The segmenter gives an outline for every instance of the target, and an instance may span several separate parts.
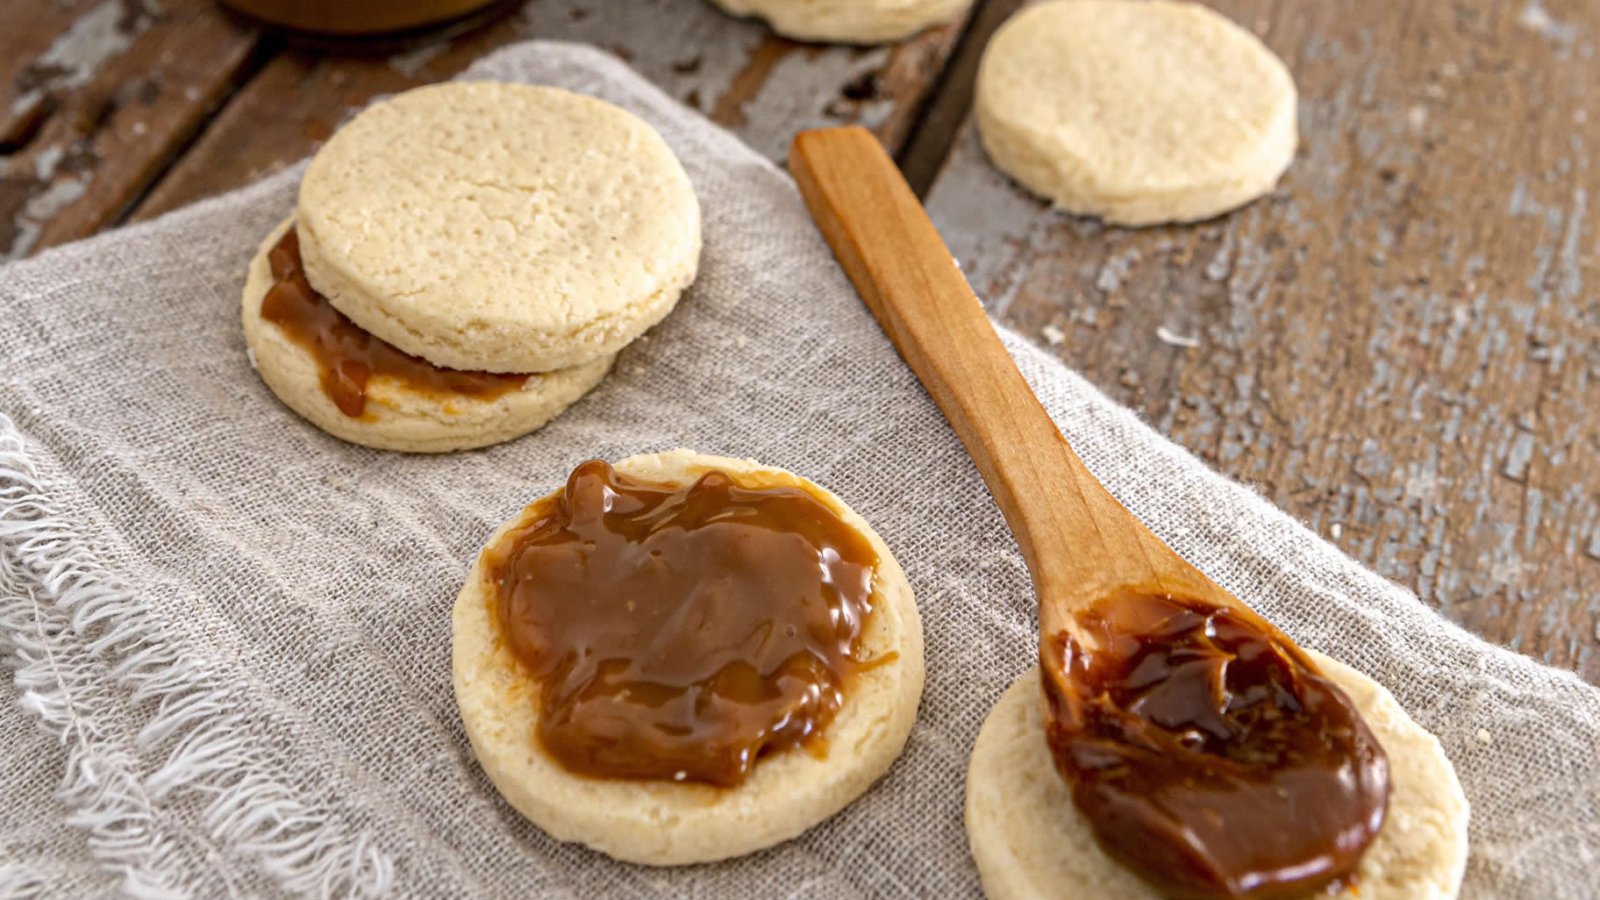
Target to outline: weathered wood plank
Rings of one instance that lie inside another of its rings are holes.
[[[256,35],[218,14],[210,0],[64,0],[48,4],[27,0],[0,0],[0,21],[5,23],[7,55],[0,61],[0,261],[92,233],[115,221],[179,152],[248,66]]]
[[[897,155],[897,162],[914,192],[924,199],[949,156],[970,109],[978,66],[992,34],[1023,5],[1023,0],[986,0],[974,6],[961,40],[946,65],[939,88],[929,100],[916,128]]]
[[[199,198],[237,186],[306,156],[346,117],[377,95],[448,78],[494,47],[526,38],[579,40],[611,49],[669,92],[728,125],[769,156],[781,158],[794,131],[816,125],[860,122],[873,128],[893,146],[901,144],[959,33],[959,25],[933,31],[898,47],[867,50],[805,46],[777,38],[756,23],[727,18],[702,0],[656,0],[622,3],[605,0],[532,0],[514,17],[454,41],[387,58],[334,59],[289,52],[275,59],[220,115],[193,149],[137,211],[136,218],[147,218]]]
[[[1303,148],[1278,194],[1239,213],[1196,227],[1127,231],[1067,217],[1020,193],[989,167],[969,126],[929,197],[932,212],[988,305],[1005,321],[1046,343],[1105,390],[1231,476],[1248,482],[1348,551],[1483,635],[1600,682],[1600,303],[1596,299],[1596,147],[1599,143],[1600,8],[1583,0],[1522,0],[1493,4],[1210,0],[1212,5],[1261,34],[1287,60],[1301,87]]]

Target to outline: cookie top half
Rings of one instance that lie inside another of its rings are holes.
[[[354,323],[397,347],[440,366],[477,371],[532,373],[574,366],[612,354],[665,316],[696,275],[701,244],[699,205],[687,174],[664,140],[648,124],[617,106],[583,95],[548,87],[462,81],[416,89],[371,106],[335,134],[313,159],[301,183],[297,214],[307,278]]]

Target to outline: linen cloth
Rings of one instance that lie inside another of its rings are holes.
[[[0,271],[0,645],[16,676],[0,695],[0,894],[188,896],[307,894],[812,898],[975,896],[980,890],[962,827],[963,782],[970,746],[993,701],[1035,658],[1034,601],[1018,550],[962,447],[853,293],[781,171],[600,52],[572,45],[524,44],[488,57],[465,76],[555,84],[618,102],[656,125],[684,161],[704,205],[705,250],[701,278],[671,318],[625,352],[609,380],[538,434],[484,451],[429,458],[371,451],[329,438],[280,405],[250,370],[238,321],[240,285],[259,239],[293,208],[297,171],[148,223],[48,252]],[[474,762],[451,695],[450,606],[483,540],[525,504],[557,487],[576,462],[678,447],[763,460],[827,485],[877,527],[909,574],[926,622],[928,678],[918,721],[903,758],[868,795],[799,839],[741,860],[673,871],[630,866],[549,839],[501,802]],[[1430,612],[1406,591],[1362,568],[1247,489],[1221,478],[1015,334],[1003,334],[1025,375],[1092,471],[1178,551],[1302,642],[1370,673],[1445,744],[1474,807],[1467,897],[1595,897],[1600,825],[1600,693],[1576,679],[1480,641]]]

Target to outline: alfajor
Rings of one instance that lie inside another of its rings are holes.
[[[285,404],[342,440],[384,449],[436,452],[485,446],[532,431],[563,410],[602,380],[617,352],[667,315],[696,276],[701,245],[700,209],[687,173],[659,135],[633,114],[597,99],[554,88],[464,81],[420,88],[371,106],[333,136],[313,159],[302,180],[296,213],[264,242],[249,270],[241,306],[245,335],[261,378]]]

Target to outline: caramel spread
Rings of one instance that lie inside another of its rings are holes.
[[[1281,898],[1299,896],[1349,877],[1386,816],[1389,785],[1387,758],[1345,694],[1283,637],[1228,609],[1197,601],[1137,593],[1107,598],[1078,619],[1095,648],[1087,652],[1065,631],[1046,644],[1045,663],[1064,679],[1044,678],[1050,718],[1046,733],[1057,765],[1104,850],[1169,896],[1179,898]]]
[[[402,382],[408,389],[437,396],[461,395],[488,401],[522,387],[531,376],[461,371],[434,366],[426,360],[407,354],[360,328],[311,287],[303,271],[296,228],[290,228],[268,254],[273,284],[261,303],[261,318],[278,326],[290,339],[313,355],[318,365],[322,389],[344,414],[356,419],[365,413],[368,382],[376,375]]]
[[[589,461],[572,472],[564,491],[529,508],[521,524],[486,552],[492,616],[516,659],[540,687],[538,738],[546,751],[572,773],[593,777],[699,782],[728,787],[742,783],[761,757],[799,744],[817,752],[821,734],[840,708],[853,677],[873,664],[859,660],[861,636],[872,607],[876,554],[870,543],[826,502],[797,482],[710,471],[688,486],[641,481],[620,474],[602,461]]]

